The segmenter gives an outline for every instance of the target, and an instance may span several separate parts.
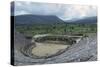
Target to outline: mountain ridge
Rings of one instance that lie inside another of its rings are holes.
[[[94,17],[88,17],[76,20],[70,21],[68,22],[73,23],[97,23],[97,16],[92,16]]]
[[[89,23],[89,24],[93,23],[97,23],[97,16],[89,17],[88,17],[81,19],[76,20],[64,21],[57,17],[58,16],[50,15],[20,15],[16,16],[12,16],[10,17],[14,17],[15,24],[51,24],[64,23]]]
[[[47,16],[37,15],[21,15],[17,16],[14,16],[15,23],[24,24],[46,24],[59,23],[63,23],[64,21],[55,16],[51,15]]]

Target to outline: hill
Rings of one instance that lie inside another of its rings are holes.
[[[81,19],[74,20],[64,21],[57,17],[58,16],[48,15],[19,15],[17,16],[12,16],[10,17],[14,17],[15,24],[30,24],[28,25],[33,24],[55,24],[59,23],[57,24],[64,23],[80,23],[85,24],[83,23],[88,24],[93,24],[97,23],[97,16],[89,17],[88,17]]]
[[[36,15],[20,15],[18,16],[14,16],[15,23],[18,24],[46,24],[59,23],[63,23],[64,21],[55,16],[50,16]],[[13,17],[13,16],[12,15],[12,17]]]
[[[93,16],[95,17],[88,17],[81,19],[69,21],[69,23],[85,23],[90,24],[97,23],[97,16]]]

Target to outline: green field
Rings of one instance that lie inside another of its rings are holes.
[[[17,31],[25,35],[33,36],[37,34],[63,34],[61,35],[68,34],[81,34],[92,33],[96,33],[97,31],[97,24],[39,24],[29,25],[21,24],[19,25],[15,25],[15,27],[16,31]]]

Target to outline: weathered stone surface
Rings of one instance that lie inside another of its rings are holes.
[[[96,61],[97,59],[97,36],[95,34],[86,38],[84,38],[79,42],[77,44],[73,44],[70,48],[63,53],[57,56],[51,57],[52,58],[47,58],[35,59],[30,57],[26,55],[27,56],[23,55],[20,51],[20,47],[21,48],[30,43],[32,41],[27,39],[25,37],[19,33],[15,32],[14,47],[15,45],[14,49],[15,47],[14,51],[15,53],[14,57],[15,59],[14,65],[28,65],[33,64],[31,65],[36,64],[45,64],[50,63],[48,64],[57,63],[61,63],[72,62],[76,62],[91,61]]]

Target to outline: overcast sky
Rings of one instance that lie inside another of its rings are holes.
[[[25,1],[16,1],[15,4],[15,13],[14,11],[15,14],[13,15],[22,15],[26,14],[41,15],[54,15],[58,17],[63,20],[67,20],[76,19],[87,17],[96,16],[97,14],[97,7],[95,6],[79,5],[65,4],[58,4],[44,3],[40,3]]]

